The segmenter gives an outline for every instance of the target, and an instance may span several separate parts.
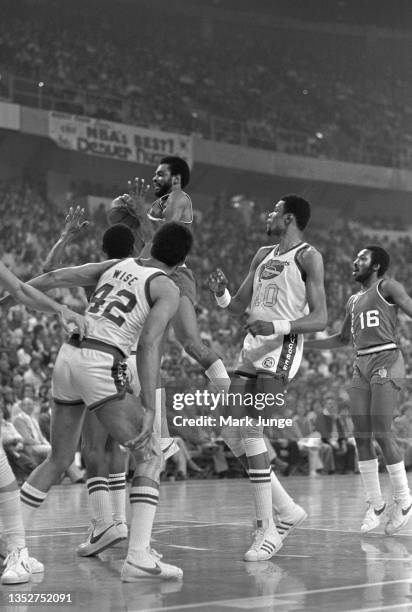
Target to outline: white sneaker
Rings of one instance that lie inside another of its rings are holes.
[[[261,561],[265,561],[269,559],[281,549],[283,545],[282,539],[275,526],[264,529],[265,528],[257,528],[253,535],[253,541],[251,546],[244,555],[244,561],[252,562]]]
[[[388,535],[392,535],[397,532],[407,524],[412,515],[412,499],[411,497],[407,503],[395,500],[393,505],[390,509],[389,518],[387,522],[385,528],[385,533]]]
[[[132,559],[128,557],[125,561],[121,571],[121,580],[124,582],[135,582],[144,579],[150,579],[157,578],[165,580],[181,580],[183,577],[183,570],[176,566],[164,563],[160,559],[160,555],[148,548],[134,555]]]
[[[44,572],[44,568],[43,564],[33,558],[30,558],[28,552],[27,547],[14,549],[6,558],[4,564],[4,570],[1,579],[1,584],[14,584],[25,583],[29,581],[32,573],[40,573]]]
[[[92,556],[98,554],[107,548],[115,544],[123,539],[116,526],[114,523],[106,526],[97,533],[96,532],[96,521],[93,519],[91,523],[91,527],[89,529],[89,534],[87,540],[79,545],[76,550],[80,556]]]
[[[297,527],[306,520],[308,516],[306,512],[302,507],[295,503],[285,512],[281,513],[277,513],[277,516],[275,518],[275,522],[276,528],[281,537],[282,541]]]
[[[172,456],[178,452],[180,450],[179,447],[173,438],[161,438],[160,441],[160,448],[162,452],[163,456],[165,462]]]
[[[378,509],[375,508],[372,503],[368,502],[368,507],[364,517],[361,524],[360,531],[362,534],[367,533],[371,531],[379,526],[381,522],[383,514],[386,508],[386,503],[383,504],[382,508]]]
[[[128,537],[128,527],[126,523],[127,522],[122,521],[120,522],[116,522],[115,525],[119,534],[122,540],[123,539],[127,539]]]

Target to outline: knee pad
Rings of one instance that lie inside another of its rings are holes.
[[[266,445],[263,438],[253,437],[246,437],[242,439],[247,457],[259,455],[267,453]]]

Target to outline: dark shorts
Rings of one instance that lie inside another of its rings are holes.
[[[196,284],[194,276],[191,270],[185,266],[180,266],[169,276],[175,283],[178,287],[180,292],[180,297],[187,296],[195,306],[196,302]]]
[[[405,382],[405,368],[402,354],[399,349],[395,349],[356,357],[354,364],[354,369],[350,388],[370,389],[371,385],[376,384],[384,384],[388,382],[392,382],[396,388],[402,388]]]

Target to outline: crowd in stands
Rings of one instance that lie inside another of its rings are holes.
[[[287,408],[281,416],[293,419],[293,427],[271,428],[266,432],[269,452],[275,467],[285,474],[304,473],[312,474],[357,471],[352,424],[348,411],[347,384],[351,373],[353,353],[350,346],[339,351],[305,352],[301,368],[288,393]],[[0,405],[4,446],[21,481],[49,450],[50,422],[50,383],[53,364],[65,334],[57,318],[27,311],[22,305],[0,313]],[[244,335],[243,325],[246,319],[236,320],[217,307],[208,289],[208,274],[217,267],[222,267],[229,279],[229,288],[232,293],[238,288],[258,247],[271,242],[264,232],[266,214],[257,210],[245,215],[237,210],[223,197],[217,198],[212,211],[196,211],[194,250],[189,261],[197,280],[198,296],[198,320],[203,342],[210,344],[223,359],[229,371],[234,369]],[[44,197],[41,185],[15,182],[0,183],[0,211],[1,215],[0,244],[2,261],[24,280],[40,273],[47,254],[63,229],[64,213]],[[351,279],[351,262],[355,251],[372,242],[370,229],[337,218],[333,226],[308,228],[307,239],[323,253],[325,264],[325,282],[329,316],[328,333],[338,330],[343,317],[346,299],[356,289]],[[191,474],[203,476],[242,476],[242,471],[219,438],[219,431],[212,428],[189,428],[173,427],[172,417],[175,413],[169,400],[169,414],[172,433],[180,438],[181,452],[166,470],[170,478],[184,478]],[[171,332],[161,370],[170,392],[205,387],[206,381],[198,365],[182,350]],[[69,265],[99,260],[101,236],[106,224],[105,214],[99,213],[90,218],[90,226],[69,244],[62,264]],[[392,261],[390,272],[412,293],[408,262],[412,260],[412,240],[391,230],[386,238],[380,235],[379,242],[389,250]],[[408,400],[409,389],[407,383],[394,427],[404,451],[407,465],[412,468],[412,405]],[[404,354],[409,378],[412,365],[412,326],[406,317],[400,316],[400,345]],[[78,310],[84,308],[86,299],[82,289],[74,290],[56,290],[53,295]],[[188,417],[204,413],[205,407],[186,408]],[[73,466],[72,481],[80,480],[83,475]]]
[[[264,27],[233,11],[233,21],[224,21],[176,12],[171,5],[160,10],[147,4],[104,4],[99,8],[90,0],[76,7],[70,2],[25,4],[5,1],[0,22],[0,53],[1,63],[0,96],[12,96],[18,102],[132,124],[186,133],[194,132],[208,138],[307,155],[391,165],[410,166],[410,121],[412,112],[408,59],[412,42],[408,39],[379,39],[366,35],[339,34],[335,29],[276,28],[273,22]],[[8,82],[11,75],[31,80],[32,86],[19,81]]]

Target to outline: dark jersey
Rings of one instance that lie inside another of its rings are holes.
[[[397,321],[397,313],[398,309],[396,305],[390,303],[385,299],[380,291],[381,279],[365,291],[361,291],[351,296],[348,301],[347,308],[351,318],[351,328],[352,338],[354,345],[357,350],[369,348],[390,343],[397,344],[397,337],[396,333]]]

